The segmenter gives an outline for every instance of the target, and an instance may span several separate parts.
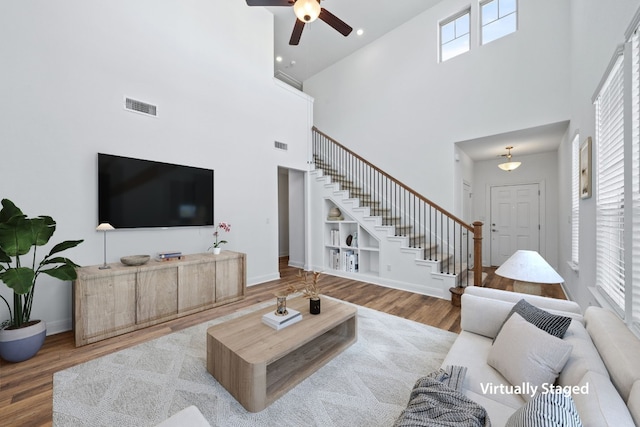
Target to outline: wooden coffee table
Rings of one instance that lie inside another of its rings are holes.
[[[261,411],[352,344],[357,341],[357,309],[350,305],[326,298],[322,299],[321,315],[311,315],[309,311],[309,300],[299,297],[287,300],[287,306],[301,312],[304,317],[301,321],[278,331],[262,323],[262,315],[275,309],[275,297],[273,306],[246,315],[208,328],[207,333],[207,369],[221,385],[243,405],[250,412]]]

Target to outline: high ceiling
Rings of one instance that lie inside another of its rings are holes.
[[[298,46],[290,46],[289,42],[296,18],[292,7],[266,7],[274,16],[274,74],[283,73],[300,83],[368,44],[444,0],[321,0],[321,6],[351,26],[354,31],[346,38],[324,22],[319,19],[305,26]],[[475,161],[494,159],[506,152],[505,146],[514,146],[512,153],[515,156],[532,154],[557,150],[568,124],[563,122],[465,141],[456,144]],[[357,34],[358,29],[362,29],[362,35]]]
[[[319,19],[305,26],[298,46],[290,46],[289,41],[296,19],[292,7],[267,7],[274,15],[274,56],[283,58],[281,62],[274,60],[274,72],[280,71],[301,82],[392,30],[443,0],[322,0],[321,6],[354,28],[353,32],[346,38]],[[364,32],[361,36],[355,32],[360,29]]]

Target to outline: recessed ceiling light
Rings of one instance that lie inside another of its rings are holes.
[[[280,56],[278,56],[275,58],[277,62],[282,62],[283,58]]]
[[[359,36],[363,35],[364,31],[363,29],[358,29],[356,32],[357,35]]]

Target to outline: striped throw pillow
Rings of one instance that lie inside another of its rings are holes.
[[[505,427],[547,427],[551,426],[574,427],[582,427],[581,420],[572,398],[569,394],[561,393],[548,392],[546,393],[540,393],[516,411],[508,420]]]
[[[505,319],[505,320],[500,330],[513,313],[517,313],[530,323],[542,330],[552,335],[561,339],[563,338],[572,320],[570,317],[555,315],[532,305],[522,298],[512,309]]]

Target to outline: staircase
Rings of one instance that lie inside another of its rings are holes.
[[[315,168],[311,173],[311,228],[316,231],[312,241],[322,241],[324,246],[313,250],[312,259],[315,268],[329,274],[354,278],[390,287],[442,298],[450,299],[450,288],[481,284],[481,223],[467,224],[409,188],[315,128],[313,128],[313,160]],[[342,219],[330,218],[331,208],[339,208]],[[348,236],[357,238],[353,244],[344,237]],[[355,260],[357,267],[347,265]]]

